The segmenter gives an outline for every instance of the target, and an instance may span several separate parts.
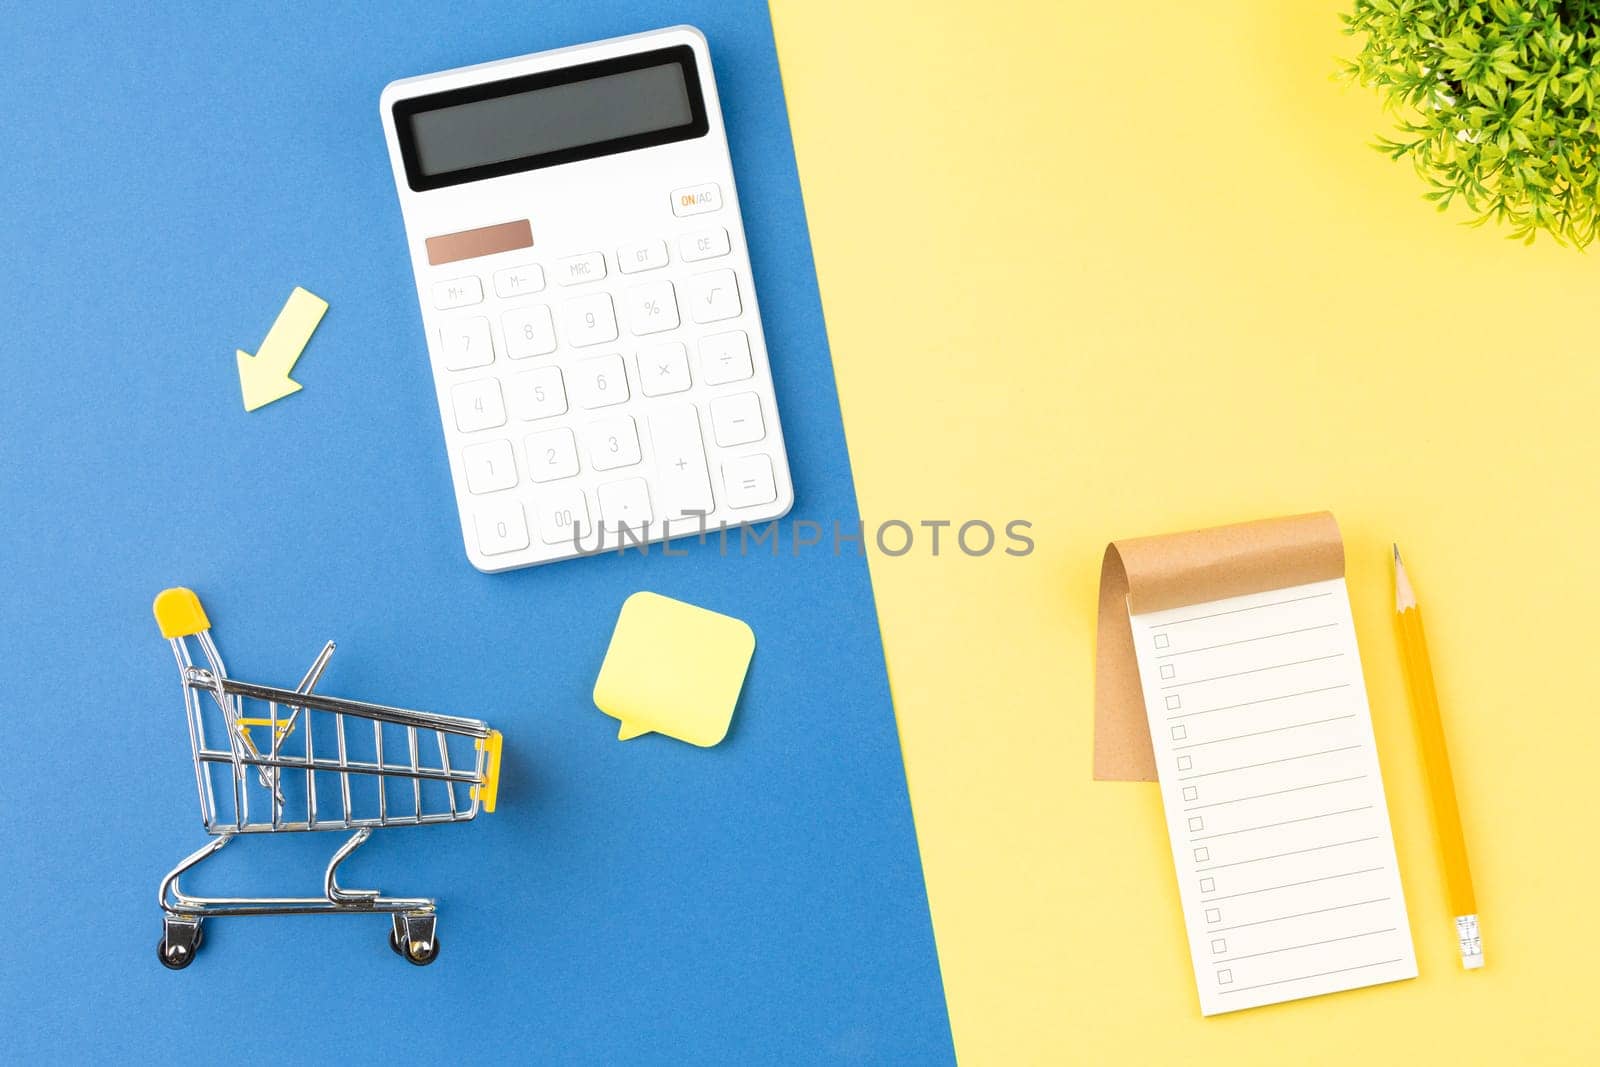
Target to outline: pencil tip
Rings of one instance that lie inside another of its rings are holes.
[[[1393,555],[1394,560],[1397,564],[1402,562],[1401,554],[1400,554],[1397,543],[1392,543]]]

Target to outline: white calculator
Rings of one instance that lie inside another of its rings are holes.
[[[724,128],[705,37],[693,27],[682,26],[397,81],[383,89],[381,111],[408,239],[467,556],[480,571],[499,571],[716,528],[779,518],[791,509],[793,491]]]

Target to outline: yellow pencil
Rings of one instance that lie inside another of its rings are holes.
[[[1464,968],[1477,969],[1484,964],[1474,892],[1437,697],[1419,606],[1396,545],[1394,555],[1397,622],[1411,697],[1414,720],[1424,764],[1449,899]]]

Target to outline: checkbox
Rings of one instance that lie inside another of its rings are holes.
[[[1220,909],[1214,908],[1210,908],[1205,910],[1205,919],[1207,923],[1214,924],[1221,921]]]
[[[1171,726],[1171,738],[1174,740],[1185,740],[1187,737],[1186,727],[1182,724]]]
[[[1194,801],[1198,799],[1198,792],[1197,787],[1191,786],[1185,786],[1182,791],[1182,796],[1185,801]]]
[[[1203,817],[1193,816],[1188,819],[1188,829],[1191,831],[1199,831],[1204,829]]]
[[[1199,884],[1201,892],[1207,893],[1215,891],[1215,882],[1213,878],[1206,877],[1201,879]]]
[[[1159,669],[1160,678],[1164,680],[1169,680],[1175,678],[1175,666],[1171,664],[1162,664]]]
[[[1217,981],[1219,985],[1231,985],[1233,982],[1233,977],[1231,969],[1225,968],[1217,971]]]
[[[1165,649],[1169,647],[1169,638],[1167,634],[1164,633],[1155,635],[1154,640],[1154,647],[1157,649]]]
[[[1181,771],[1186,771],[1191,769],[1193,764],[1192,757],[1188,755],[1182,755],[1177,758],[1177,769]]]
[[[1166,696],[1166,707],[1168,711],[1177,710],[1181,707],[1181,697],[1176,694],[1170,694]]]
[[[1218,938],[1211,941],[1211,951],[1215,954],[1224,954],[1227,950],[1227,945],[1225,939]]]
[[[1204,862],[1209,860],[1209,851],[1207,847],[1197,847],[1193,853],[1195,862]]]

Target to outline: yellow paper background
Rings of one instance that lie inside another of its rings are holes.
[[[1600,1047],[1596,986],[1596,779],[1600,777],[1600,626],[1594,415],[1600,399],[1596,253],[1517,245],[1432,212],[1413,173],[1366,147],[1388,125],[1374,94],[1330,80],[1336,56],[1350,53],[1332,2],[1220,0],[1199,4],[774,1],[775,28],[860,500],[866,519],[1030,518],[1039,547],[1030,558],[875,557],[872,568],[957,1050],[966,1064],[1094,1062],[1577,1062]],[[1089,781],[1096,569],[1106,540],[1327,507],[1338,515],[1420,968],[1418,981],[1205,1020],[1199,1014],[1155,788]],[[1392,626],[1388,544],[1400,539],[1426,608],[1483,918],[1488,969],[1465,975],[1458,966]]]

